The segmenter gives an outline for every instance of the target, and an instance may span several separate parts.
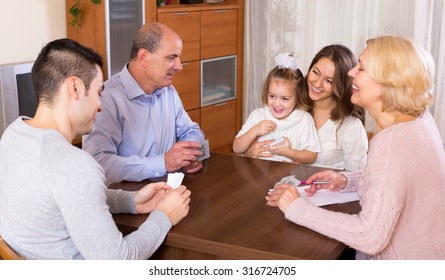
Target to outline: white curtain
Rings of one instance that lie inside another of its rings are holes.
[[[299,67],[305,75],[314,55],[324,46],[338,43],[348,46],[358,56],[365,46],[365,41],[369,38],[384,34],[400,35],[412,38],[422,44],[433,56],[436,63],[436,79],[435,104],[430,109],[434,116],[444,143],[445,137],[445,6],[441,0],[292,0],[245,0],[245,57],[244,80],[244,120],[255,109],[262,106],[260,94],[262,85],[268,73],[274,66],[274,56],[280,52],[292,52],[299,62]],[[374,131],[375,125],[368,115],[366,126],[367,131]]]

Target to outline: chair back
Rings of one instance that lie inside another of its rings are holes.
[[[5,260],[24,260],[24,258],[20,256],[12,250],[9,246],[0,235],[0,259]]]

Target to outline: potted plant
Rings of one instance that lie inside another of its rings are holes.
[[[83,12],[79,6],[80,0],[77,0],[75,4],[70,8],[69,12],[73,17],[71,21],[71,22],[68,23],[74,27],[79,28],[80,28],[82,24],[83,20]],[[101,0],[91,0],[92,3],[97,5],[101,3]]]

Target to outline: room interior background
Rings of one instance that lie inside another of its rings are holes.
[[[245,120],[252,110],[261,106],[260,92],[262,84],[267,74],[274,66],[274,56],[280,52],[289,51],[297,57],[300,69],[305,73],[315,53],[328,44],[338,43],[346,45],[358,56],[365,45],[366,39],[383,34],[394,34],[413,38],[420,43],[432,54],[436,64],[436,80],[435,103],[430,109],[439,128],[445,147],[445,5],[442,0],[278,0],[245,0],[245,30],[244,105],[243,112]],[[0,20],[0,33],[2,37],[0,47],[0,64],[14,63],[34,60],[40,50],[47,42],[66,36],[65,1],[55,0],[12,1],[0,0],[0,10],[4,11]],[[368,121],[366,127],[369,132],[374,129],[374,123]]]
[[[366,40],[372,37],[385,34],[398,35],[410,37],[423,45],[425,49],[431,53],[436,63],[436,79],[435,102],[430,109],[437,123],[445,148],[445,13],[445,5],[442,0],[291,0],[246,0],[245,5],[244,96],[243,118],[246,119],[253,110],[262,106],[260,94],[262,85],[268,73],[275,65],[274,58],[276,54],[285,51],[292,53],[297,58],[300,70],[306,74],[311,61],[315,54],[323,47],[330,44],[342,44],[350,48],[358,58],[365,45]],[[375,124],[368,114],[366,125],[366,129],[372,132],[375,128]]]

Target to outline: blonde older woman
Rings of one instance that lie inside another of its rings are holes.
[[[339,191],[358,190],[362,209],[358,216],[332,212],[314,206],[300,197],[298,191],[289,185],[280,185],[265,198],[270,206],[279,207],[292,222],[305,226],[342,242],[375,259],[445,259],[445,220],[442,215],[445,211],[445,155],[439,133],[428,108],[432,100],[434,65],[429,55],[418,45],[406,38],[391,36],[381,36],[367,41],[367,46],[360,56],[358,65],[348,73],[353,79],[353,95],[350,100],[355,104],[364,107],[376,121],[378,131],[371,142],[367,163],[363,172],[340,172],[326,171],[314,174],[306,181],[329,180],[330,184],[312,186],[309,195],[313,195],[319,187]]]

